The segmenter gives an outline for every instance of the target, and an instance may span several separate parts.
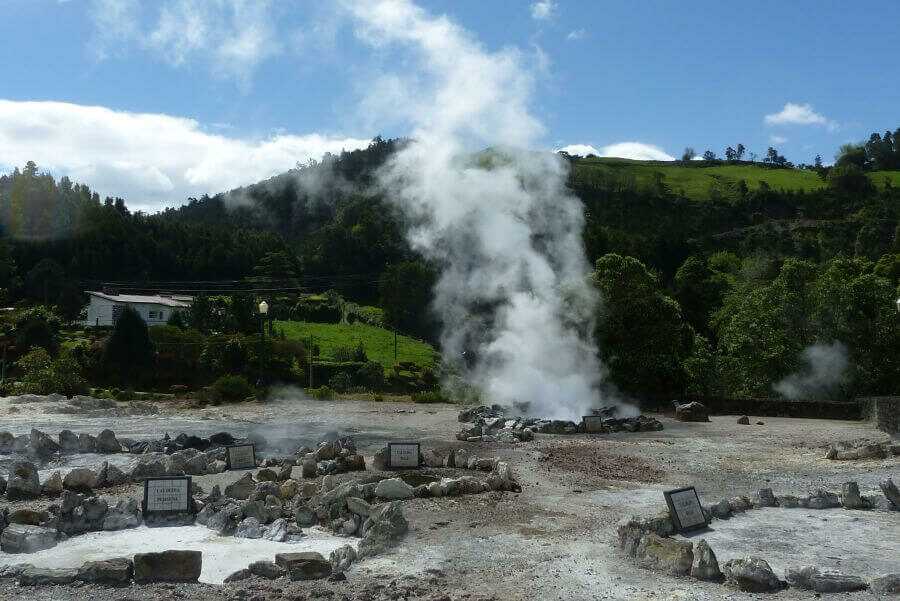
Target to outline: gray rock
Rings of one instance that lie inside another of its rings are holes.
[[[32,429],[30,433],[28,449],[30,454],[45,459],[50,457],[60,451],[60,445],[48,435],[36,429]]]
[[[102,528],[105,531],[110,531],[136,527],[141,525],[142,519],[142,515],[137,500],[133,498],[118,500],[115,506],[109,507],[103,519]]]
[[[260,524],[264,524],[271,521],[270,512],[264,501],[246,501],[241,505],[243,517],[251,517],[257,519]]]
[[[97,451],[101,453],[118,453],[122,451],[122,446],[117,439],[113,431],[105,428],[97,437],[96,442]]]
[[[78,436],[70,430],[61,430],[58,437],[60,450],[63,452],[77,452],[79,449],[79,443]]]
[[[750,424],[750,420],[749,416],[744,415],[739,418],[738,419],[736,423],[739,425],[748,425]]]
[[[425,465],[432,468],[442,467],[444,462],[444,456],[436,451],[432,449],[425,449],[422,453]]]
[[[467,450],[463,448],[464,449],[458,449],[454,452],[453,461],[453,465],[458,468],[466,468],[468,463],[469,454]]]
[[[777,501],[775,497],[771,488],[760,489],[757,493],[757,505],[760,507],[773,507],[777,505]]]
[[[693,554],[693,559],[690,571],[690,575],[695,578],[708,581],[716,581],[721,580],[722,576],[717,559],[713,551],[704,538],[700,540],[694,545]]]
[[[47,511],[42,511],[29,508],[19,508],[9,512],[5,521],[10,524],[20,524],[50,527],[48,523],[51,519],[51,514]]]
[[[727,584],[746,592],[753,592],[757,593],[774,591],[783,588],[783,584],[776,576],[769,565],[765,560],[753,557],[734,559],[725,563],[723,571]]]
[[[870,581],[870,590],[875,593],[884,595],[891,594],[900,594],[900,573],[893,573],[874,578]]]
[[[274,481],[262,481],[257,483],[253,491],[249,497],[250,500],[264,500],[269,496],[280,496],[280,485]]]
[[[806,566],[797,568],[789,568],[785,573],[785,578],[791,586],[820,593],[853,592],[868,588],[867,583],[860,577],[831,572],[824,572],[813,566]]]
[[[208,473],[208,466],[209,462],[207,456],[201,453],[185,461],[184,473],[188,475],[204,475]]]
[[[230,535],[235,531],[243,516],[241,506],[236,504],[226,504],[216,511],[212,508],[213,513],[206,521],[204,525],[222,535]]]
[[[646,534],[640,540],[636,548],[635,557],[638,564],[642,567],[675,576],[684,576],[690,573],[693,561],[692,543],[669,538],[664,538],[654,534]]]
[[[867,506],[861,497],[858,485],[856,482],[847,482],[842,485],[841,500],[842,506],[847,509],[862,509]]]
[[[409,527],[408,523],[403,515],[401,503],[395,501],[381,506],[379,511],[371,515],[364,523],[361,529],[362,539],[359,544],[359,556],[364,557],[377,554],[384,551],[405,535]]]
[[[6,489],[6,495],[9,500],[24,500],[36,498],[40,495],[41,489],[36,466],[32,462],[23,461],[13,464],[11,474]]]
[[[826,491],[823,489],[818,489],[809,496],[806,506],[811,509],[823,509],[839,507],[841,506],[841,501],[837,494]]]
[[[332,566],[330,562],[323,557],[320,553],[314,552],[300,552],[298,553],[280,553],[275,555],[275,563],[279,566],[286,570],[289,576],[292,581],[309,580],[321,579],[330,576],[332,572]]]
[[[414,488],[399,478],[392,478],[380,481],[377,485],[375,491],[376,496],[385,499],[393,500],[402,499],[408,499],[414,497]]]
[[[250,578],[252,574],[249,569],[242,569],[234,572],[228,576],[224,579],[223,583],[228,584],[226,583],[238,582]]]
[[[241,521],[238,525],[234,533],[234,537],[239,538],[258,539],[263,535],[260,527],[260,522],[257,518],[249,517]]]
[[[356,561],[358,556],[356,551],[351,545],[345,545],[331,552],[329,560],[331,565],[331,570],[333,574],[343,573],[345,571]]]
[[[0,536],[0,550],[7,553],[30,553],[54,547],[57,543],[57,534],[56,529],[38,526],[19,524],[11,524],[5,528]]]
[[[97,438],[91,435],[82,433],[78,435],[78,452],[83,453],[93,453],[97,451]]]
[[[147,478],[158,477],[166,476],[166,470],[164,461],[158,458],[141,458],[138,462],[132,469],[130,475],[130,480],[139,481]]]
[[[895,509],[900,509],[900,491],[897,486],[893,482],[891,478],[885,478],[878,483],[884,495],[891,503]]]
[[[128,482],[128,476],[120,469],[116,466],[105,461],[98,476],[97,487],[105,487],[118,486]]]
[[[353,513],[367,518],[372,513],[373,509],[371,505],[364,500],[356,497],[347,497],[346,500],[347,508]]]
[[[113,585],[120,585],[128,583],[132,579],[133,571],[133,562],[128,558],[114,558],[106,560],[85,562],[77,571],[76,579],[85,582],[90,582]]]
[[[306,456],[303,460],[301,464],[301,471],[302,477],[307,479],[311,478],[315,478],[317,475],[317,464],[314,458],[310,456]]]
[[[719,519],[728,519],[732,514],[730,506],[727,500],[723,499],[710,507],[710,511],[713,516]]]
[[[59,471],[54,471],[48,479],[44,483],[41,488],[44,495],[51,496],[59,496],[63,490],[63,480]]]
[[[294,515],[296,524],[301,527],[307,527],[315,525],[318,521],[316,513],[306,505],[298,505],[295,510],[295,514]]]
[[[0,453],[4,454],[8,454],[12,452],[15,438],[10,432],[6,431],[0,431]]]
[[[708,411],[705,405],[696,401],[691,403],[677,405],[675,409],[675,418],[680,421],[689,422],[709,422]]]
[[[256,482],[254,481],[252,473],[246,472],[240,479],[225,487],[225,495],[232,498],[242,500],[248,499],[255,488]]]
[[[796,508],[800,506],[800,502],[798,497],[791,495],[783,495],[778,497],[777,497],[779,506],[783,508]]]
[[[4,495],[6,491],[7,485],[6,479],[1,475],[0,476],[0,496]]]
[[[19,574],[19,585],[24,586],[32,586],[63,585],[72,583],[75,579],[77,574],[77,569],[59,569],[28,567]]]
[[[248,568],[251,574],[264,578],[272,580],[282,577],[286,574],[286,570],[282,567],[271,561],[257,561],[250,564]]]
[[[136,583],[167,582],[197,582],[202,566],[202,553],[198,551],[176,550],[170,550],[157,553],[141,553],[135,554],[133,559],[134,571],[134,579]]]
[[[728,500],[728,504],[730,509],[732,513],[739,513],[748,510],[752,508],[752,503],[747,497],[743,496],[736,496]]]
[[[65,489],[72,490],[77,492],[90,493],[92,489],[96,487],[97,483],[97,475],[91,470],[87,468],[75,468],[67,473],[63,481],[63,486]]]
[[[262,538],[276,542],[284,542],[288,540],[291,535],[291,527],[287,520],[283,518],[278,518],[269,525],[264,531]]]

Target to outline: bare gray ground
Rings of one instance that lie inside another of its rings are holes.
[[[499,493],[453,498],[410,500],[404,506],[412,531],[392,553],[356,564],[342,583],[301,583],[252,581],[219,587],[203,585],[134,587],[123,590],[86,586],[27,590],[0,583],[0,599],[32,599],[151,600],[173,598],[261,601],[265,599],[665,599],[756,599],[761,597],[687,579],[670,578],[636,568],[621,556],[614,544],[616,523],[626,515],[654,513],[664,507],[661,490],[695,484],[704,503],[770,486],[776,494],[802,494],[819,486],[837,491],[843,481],[856,480],[865,494],[873,491],[885,475],[900,481],[900,462],[896,459],[836,463],[823,458],[830,442],[885,439],[866,423],[761,417],[765,425],[739,426],[732,415],[713,417],[711,423],[680,423],[663,417],[665,431],[597,436],[538,436],[534,442],[517,445],[456,442],[458,406],[346,401],[297,401],[268,405],[246,404],[149,417],[109,419],[43,415],[39,405],[21,405],[21,414],[5,415],[4,399],[0,401],[1,428],[23,432],[35,426],[55,434],[61,428],[92,432],[108,426],[125,436],[140,438],[184,431],[205,434],[225,429],[244,436],[255,430],[273,437],[289,436],[310,444],[330,430],[352,435],[368,455],[389,439],[414,438],[434,447],[463,447],[481,456],[498,455],[511,460],[523,488],[522,494]],[[759,510],[727,522],[717,522],[706,536],[722,559],[752,553],[768,558],[775,568],[809,562],[826,567],[842,567],[868,577],[900,569],[900,514],[796,510]],[[240,477],[240,472],[197,478],[205,486]],[[789,590],[770,596],[777,599],[813,599],[815,594]],[[869,592],[834,597],[867,600]]]

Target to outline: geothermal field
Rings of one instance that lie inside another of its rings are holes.
[[[92,410],[86,399],[30,396],[1,399],[0,472],[3,476],[0,594],[1,599],[485,599],[750,599],[765,591],[779,598],[802,599],[842,592],[841,598],[867,598],[896,591],[900,577],[899,442],[867,421],[710,414],[700,405],[682,405],[673,412],[618,416],[616,408],[597,411],[578,423],[516,417],[514,409],[347,399],[327,401],[298,398],[197,409],[178,402],[134,407],[124,403]],[[701,526],[690,529],[690,506],[668,509],[664,492],[695,487]],[[190,475],[190,492],[175,490]],[[67,413],[52,413],[65,406],[81,407]]]

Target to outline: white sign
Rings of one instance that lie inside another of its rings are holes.
[[[420,447],[419,443],[389,443],[388,447],[389,455],[389,460],[388,467],[395,468],[417,468],[419,465],[419,455]]]
[[[151,479],[145,480],[144,499],[144,513],[163,512],[186,512],[190,510],[190,478],[173,478],[169,479]]]
[[[237,445],[227,447],[227,457],[228,469],[252,469],[256,468],[255,450],[254,445]]]
[[[588,433],[599,433],[606,432],[602,422],[604,418],[598,415],[592,415],[588,416],[583,416],[584,431]]]
[[[675,520],[679,530],[689,530],[707,526],[707,521],[703,513],[697,493],[694,487],[690,487],[666,492],[665,491],[664,495]]]

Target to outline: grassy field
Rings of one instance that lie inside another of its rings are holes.
[[[294,321],[275,321],[275,328],[284,332],[287,338],[306,341],[311,337],[320,348],[320,352],[323,358],[332,357],[335,350],[340,347],[355,348],[361,341],[369,359],[389,368],[394,364],[394,333],[388,330],[360,323],[350,325],[341,324],[314,323]],[[405,336],[397,335],[398,362],[412,362],[424,367],[434,366],[438,355],[430,344]]]
[[[590,176],[592,172],[604,177],[625,179],[632,177],[639,188],[653,186],[658,173],[664,174],[664,181],[674,192],[682,192],[690,198],[699,199],[707,198],[711,188],[717,184],[723,187],[736,184],[743,179],[750,190],[759,188],[761,182],[765,181],[772,189],[813,191],[827,185],[814,171],[795,169],[769,169],[755,165],[718,165],[702,167],[686,167],[674,162],[644,161],[610,158],[586,158],[577,160],[576,168],[581,175]],[[896,171],[871,172],[869,176],[879,188],[884,186],[886,178],[895,186],[900,186],[900,172]]]

